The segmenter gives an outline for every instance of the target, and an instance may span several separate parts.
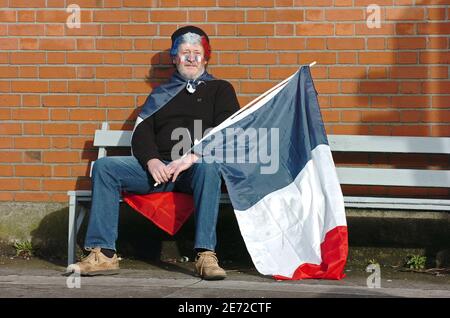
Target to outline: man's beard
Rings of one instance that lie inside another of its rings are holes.
[[[178,72],[182,75],[181,76],[188,80],[194,80],[196,79],[204,73],[205,69],[205,67],[201,67],[198,72],[194,74],[185,72],[180,68],[182,67],[177,67]]]

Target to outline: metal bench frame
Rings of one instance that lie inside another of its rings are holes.
[[[340,135],[328,135],[329,144],[332,152],[364,152],[387,153],[407,153],[450,154],[450,138],[444,137],[408,137],[386,136]],[[347,167],[336,167],[340,184],[355,185],[409,186],[414,187],[450,187],[450,170],[396,169]],[[364,208],[419,210],[450,211],[450,199],[403,198],[397,197],[384,197],[344,196],[345,207]],[[91,191],[83,190],[68,191],[69,201],[68,257],[68,264],[72,264],[75,260],[76,242],[76,236],[86,213],[86,206],[82,204],[91,201]],[[132,131],[109,130],[108,122],[103,122],[101,130],[96,130],[94,140],[94,146],[99,148],[98,153],[98,159],[107,156],[107,148],[114,147],[130,147]],[[227,194],[222,193],[220,204],[231,204]]]

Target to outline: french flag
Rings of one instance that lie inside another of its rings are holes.
[[[195,152],[202,155],[201,160],[218,163],[230,197],[243,239],[256,268],[262,275],[270,275],[279,280],[320,279],[341,279],[345,277],[344,272],[348,251],[347,230],[343,197],[326,134],[309,66],[302,66],[296,73],[262,95],[213,129],[192,147]],[[170,192],[144,195],[125,194],[125,201],[164,230],[174,235],[194,210],[191,195]]]
[[[348,251],[347,229],[343,197],[325,130],[315,89],[309,66],[302,66],[297,72],[261,96],[255,102],[244,107],[211,131],[193,147],[194,151],[202,154],[204,160],[216,160],[219,164],[245,244],[256,268],[262,275],[271,275],[280,280],[317,279],[341,279],[345,277],[344,272]],[[273,158],[272,162],[261,160],[243,163],[238,160],[226,160],[231,151],[235,154],[244,151],[248,160],[256,151],[266,159],[268,153]],[[228,131],[236,132],[238,138],[223,138]],[[244,144],[236,144],[240,133],[248,142]],[[259,132],[248,135],[248,131]]]

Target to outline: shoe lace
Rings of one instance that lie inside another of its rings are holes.
[[[101,251],[100,249],[86,248],[87,251],[90,251],[90,254],[82,260],[82,262],[90,260],[92,258],[94,258],[94,261],[97,262],[98,262],[99,258],[100,251]]]
[[[217,265],[218,267],[218,259],[216,255],[216,253],[208,251],[209,252],[199,252],[197,255],[197,261],[199,265],[200,269],[200,275],[203,275],[203,269],[205,265]]]

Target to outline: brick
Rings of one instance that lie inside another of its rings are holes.
[[[47,107],[73,107],[78,106],[78,96],[72,95],[46,95],[42,96],[42,106]]]
[[[36,16],[35,12],[31,11],[25,11],[20,10],[22,11],[17,11],[17,21],[20,22],[35,22],[36,20]]]
[[[91,109],[87,110],[83,109],[72,109],[69,116],[70,120],[90,121],[94,120],[95,121],[103,121],[106,119],[106,115],[105,110],[97,109]]]
[[[45,202],[49,201],[50,197],[49,193],[37,192],[20,192],[15,194],[15,201],[36,202]]]
[[[361,112],[359,111],[354,111],[350,110],[348,111],[342,111],[341,114],[341,118],[342,122],[355,122],[357,123],[361,121]]]
[[[360,21],[364,20],[364,11],[361,9],[329,9],[325,11],[325,16],[327,21]]]
[[[395,25],[393,24],[382,23],[380,27],[381,28],[369,28],[366,23],[362,23],[364,24],[355,24],[355,34],[358,35],[367,35],[371,36],[376,35],[394,35],[395,33]]]
[[[42,186],[43,191],[66,191],[75,189],[75,188],[77,184],[77,180],[65,179],[44,179]]]
[[[70,139],[67,137],[52,137],[51,140],[51,148],[54,149],[66,149],[70,148]]]
[[[395,64],[395,58],[396,60],[395,54],[388,52],[359,52],[358,55],[359,63],[362,64]]]
[[[392,20],[396,21],[403,20],[423,20],[425,15],[425,11],[424,8],[417,8],[410,7],[406,8],[387,8],[386,11],[386,20]]]
[[[269,71],[269,78],[272,79],[284,79],[295,73],[298,69],[298,67],[277,67],[275,68],[270,68]]]
[[[46,60],[45,59],[45,53],[39,52],[17,52],[13,54],[11,54],[10,60],[11,64],[44,64]]]
[[[27,191],[32,191],[41,190],[41,179],[29,178],[22,178],[22,190]]]
[[[207,21],[210,22],[244,22],[245,16],[245,12],[240,10],[210,10],[212,11],[207,11]]]
[[[97,78],[113,79],[114,78],[131,78],[132,74],[132,69],[129,67],[124,67],[109,66],[105,67],[96,67],[95,71],[96,77]]]
[[[132,40],[126,39],[119,39],[112,41],[109,39],[97,39],[95,43],[96,43],[95,47],[99,50],[131,50],[132,48]]]
[[[150,12],[150,21],[155,22],[186,22],[187,20],[187,11],[158,10],[158,11],[155,10]]]
[[[305,39],[303,38],[294,38],[284,39],[270,38],[272,39],[268,39],[267,46],[268,50],[301,50],[305,49]]]
[[[357,50],[364,49],[365,47],[365,42],[363,38],[344,39],[334,38],[330,38],[328,39],[327,40],[327,48],[333,50]]]
[[[286,10],[277,8],[279,9],[273,10],[266,10],[266,21],[269,22],[300,22],[304,21],[304,12],[303,10],[293,9]]]
[[[246,22],[261,22],[265,21],[265,11],[263,10],[248,10],[246,13]]]
[[[339,92],[339,84],[338,82],[330,81],[315,81],[315,87],[319,94],[335,94]]]
[[[420,63],[425,64],[450,64],[450,52],[446,51],[448,52],[420,52],[419,59]]]
[[[391,78],[399,79],[406,78],[426,78],[428,73],[428,69],[425,67],[400,67],[393,66],[390,70],[391,74]]]
[[[46,149],[50,148],[50,139],[47,137],[15,137],[14,140],[14,145],[16,149]]]
[[[0,162],[11,163],[23,162],[22,161],[22,154],[21,152],[13,151],[0,151]]]
[[[241,93],[262,93],[274,86],[277,83],[272,82],[252,81],[242,81],[241,84]]]
[[[105,91],[105,83],[102,81],[71,81],[68,88],[70,93],[92,93],[103,94]]]
[[[3,38],[5,39],[0,39],[0,50],[17,50],[18,48],[18,39],[10,38]]]
[[[375,111],[371,110],[373,111],[363,111],[361,112],[362,118],[361,117],[362,122],[398,122],[400,119],[400,112],[396,111]]]
[[[392,99],[392,104],[394,107],[401,108],[403,107],[408,108],[428,108],[430,105],[430,100],[428,96],[393,96]]]
[[[325,50],[326,46],[326,42],[325,39],[321,38],[307,38],[306,41],[306,49],[309,50]]]
[[[40,39],[39,44],[39,49],[44,51],[51,50],[61,51],[68,50],[74,50],[76,46],[76,41],[73,39]]]
[[[354,29],[354,25],[352,24],[346,24],[340,23],[342,24],[336,24],[336,35],[339,36],[344,36],[353,35],[355,34]]]
[[[12,177],[13,175],[13,166],[7,165],[0,165],[0,177]]]
[[[69,64],[102,64],[103,62],[103,54],[101,53],[96,52],[88,53],[82,53],[78,52],[76,53],[68,52],[66,56],[68,65]]]
[[[361,93],[377,93],[381,94],[396,93],[398,92],[398,85],[400,85],[396,82],[385,82],[387,81],[379,82],[371,81],[369,82],[362,82],[360,83],[360,87]]]
[[[296,35],[299,36],[315,36],[334,35],[334,25],[330,23],[330,24],[309,24],[303,23],[305,24],[300,24],[296,25]]]
[[[130,12],[134,12],[133,11],[121,10],[123,11],[117,10],[105,10],[101,11],[94,11],[93,20],[95,22],[129,22],[130,18]]]
[[[418,34],[435,34],[437,35],[450,34],[450,23],[446,21],[446,23],[422,23],[417,25],[418,27]]]
[[[44,135],[76,135],[79,133],[79,129],[78,124],[58,123],[52,123],[48,124],[44,124],[43,127],[43,131]]]
[[[73,67],[54,67],[40,66],[39,69],[39,77],[42,78],[75,78],[76,76],[76,69]]]
[[[43,153],[43,162],[48,163],[78,163],[80,160],[80,153],[76,151],[49,151]]]
[[[15,176],[28,177],[47,177],[51,176],[51,166],[47,165],[16,165],[15,168]]]
[[[42,135],[42,123],[26,122],[24,123],[23,124],[23,134],[26,135]]]
[[[357,53],[355,52],[342,52],[342,51],[337,53],[338,55],[338,63],[341,64],[357,64]]]
[[[20,190],[21,186],[21,184],[20,179],[14,178],[15,179],[9,178],[1,178],[0,186],[0,190],[6,190],[13,191]]]
[[[8,26],[8,35],[13,36],[41,36],[45,34],[45,30],[44,25],[34,24],[11,24],[9,25]]]
[[[4,123],[0,123],[0,135],[20,135],[22,132],[22,127],[20,123],[6,123],[2,122]]]
[[[432,96],[432,107],[435,108],[450,108],[450,95],[440,95],[436,96]]]
[[[329,73],[329,77],[332,78],[355,78],[357,79],[362,78],[366,78],[366,68],[364,67],[353,67],[345,66],[343,67],[334,67],[330,68]]]
[[[64,10],[38,10],[40,11],[36,11],[36,20],[37,22],[56,23],[66,23],[67,19],[70,14]]]
[[[368,107],[369,105],[369,98],[366,96],[331,96],[331,107],[346,108],[353,108]]]
[[[426,48],[426,38],[422,37],[408,37],[406,38],[391,38],[387,39],[387,48],[390,49],[422,49]]]
[[[423,82],[422,85],[422,93],[431,94],[450,94],[450,81],[429,81],[427,82]]]
[[[431,123],[446,123],[450,122],[450,110],[431,110],[429,111],[424,111],[424,122]]]
[[[308,21],[323,21],[325,17],[325,15],[324,10],[318,9],[307,9],[305,13],[305,20]]]
[[[240,53],[239,56],[239,60],[241,65],[246,65],[265,64],[263,65],[271,64],[275,64],[276,62],[276,57],[274,54],[268,53]]]
[[[299,53],[298,55],[299,63],[304,64],[308,64],[316,60],[319,65],[328,64],[335,64],[336,62],[336,53],[330,52],[319,52],[315,53]]]
[[[25,120],[30,121],[37,120],[39,121],[44,120],[48,120],[49,118],[49,113],[48,109],[44,109],[38,108],[40,109],[32,108],[23,108],[19,109],[13,109],[12,112],[12,119],[15,120]]]
[[[273,36],[274,34],[274,25],[270,24],[249,24],[241,25],[243,24],[239,25],[238,26],[238,36]]]

